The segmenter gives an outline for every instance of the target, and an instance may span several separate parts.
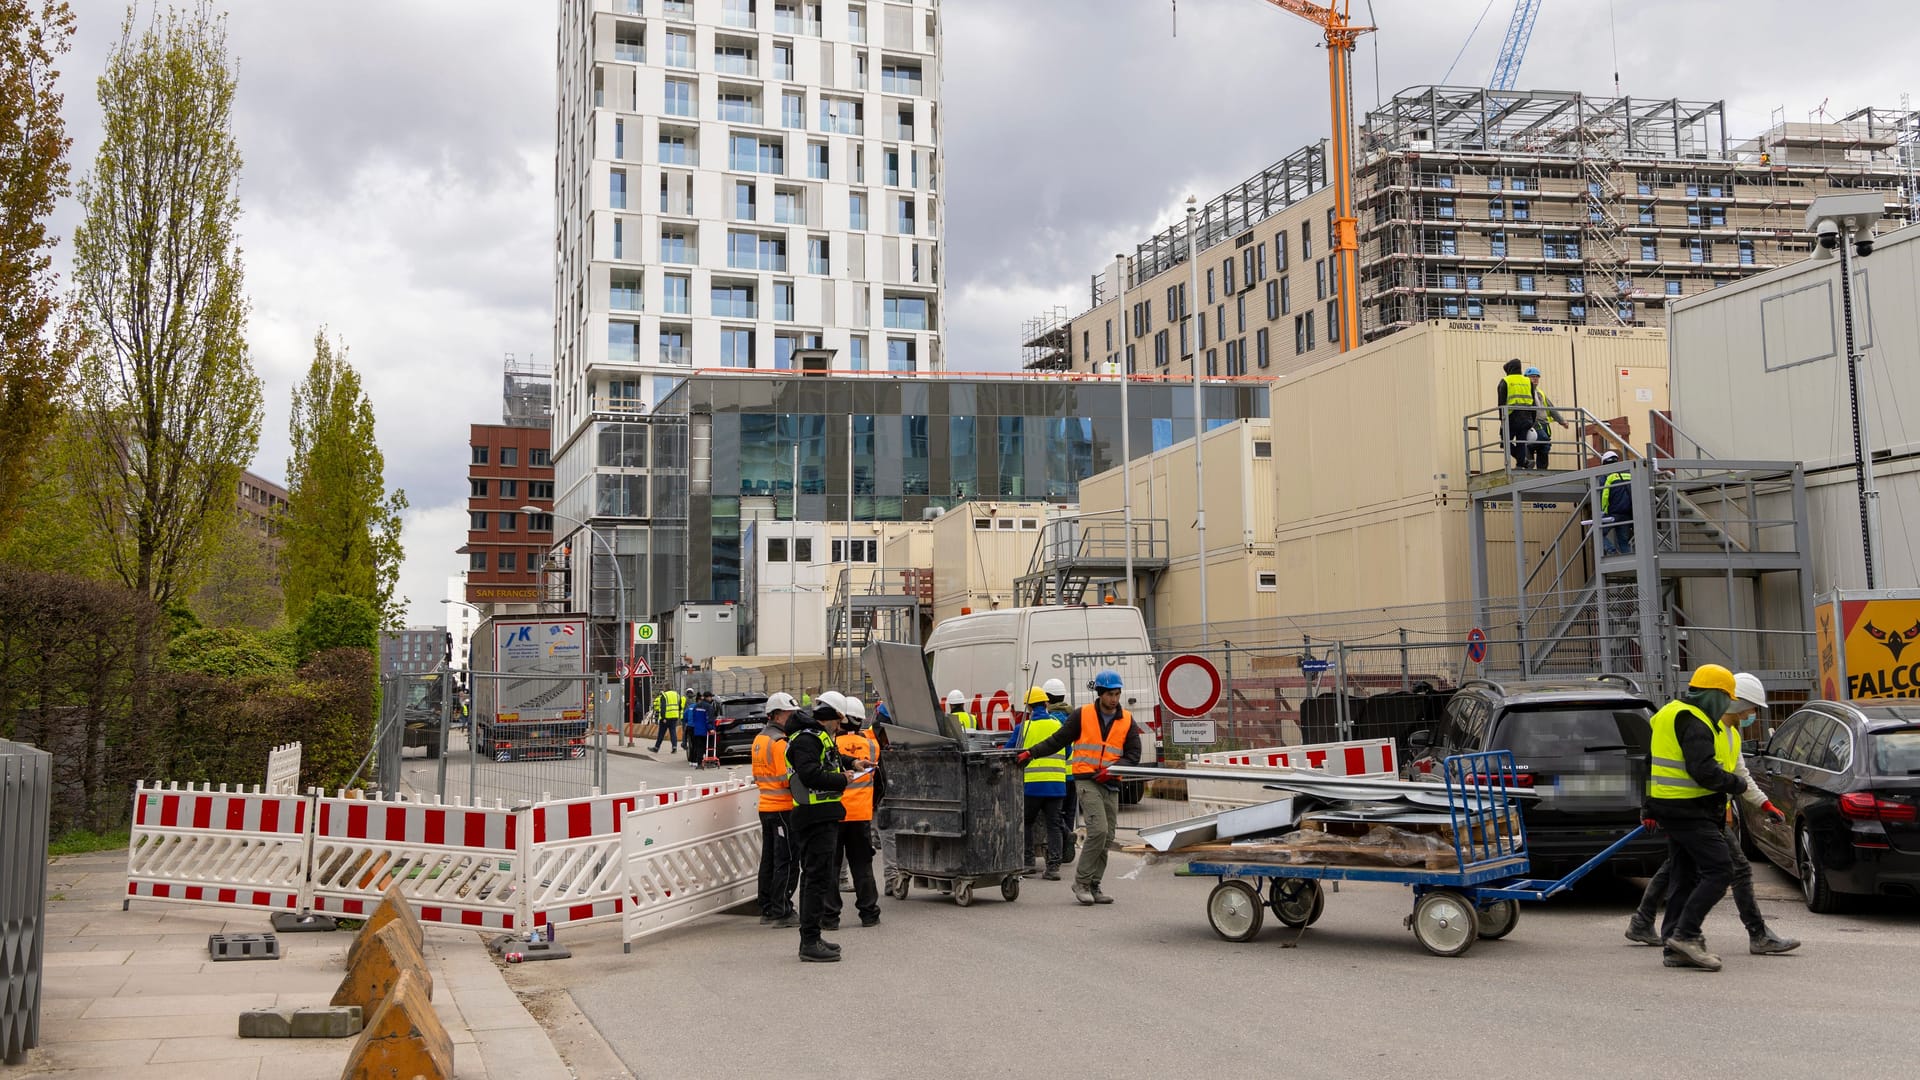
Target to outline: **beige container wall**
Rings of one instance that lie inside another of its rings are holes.
[[[1015,580],[1027,572],[1047,521],[1060,512],[1057,506],[1045,503],[968,503],[954,508],[932,522],[932,565],[935,571],[934,622],[960,614],[963,607],[978,611],[1013,606]],[[985,531],[976,527],[976,521],[985,519],[994,525]],[[1013,529],[1000,529],[1001,521],[1012,521]]]

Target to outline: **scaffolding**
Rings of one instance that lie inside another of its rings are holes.
[[[1725,160],[1730,156],[1723,102],[1593,96],[1574,91],[1500,90],[1471,87],[1424,86],[1406,89],[1365,117],[1360,136],[1361,162],[1371,155],[1399,151],[1483,152],[1625,159],[1658,158]]]
[[[1056,306],[1026,321],[1022,324],[1022,338],[1023,368],[1032,371],[1065,371],[1071,369],[1071,317],[1064,306]]]
[[[538,364],[530,358],[521,361],[514,353],[506,353],[504,362],[502,423],[514,427],[547,427],[552,423],[552,372],[550,367]]]

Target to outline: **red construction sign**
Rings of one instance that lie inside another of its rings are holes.
[[[631,678],[649,678],[653,676],[650,666],[644,658],[635,657],[628,671],[624,677]]]
[[[1177,716],[1191,718],[1203,717],[1217,705],[1222,691],[1222,683],[1218,670],[1207,658],[1193,654],[1184,654],[1168,660],[1161,668],[1158,679],[1160,706]]]

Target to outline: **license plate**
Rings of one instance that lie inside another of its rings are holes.
[[[1572,774],[1555,778],[1553,787],[1556,794],[1574,796],[1611,795],[1623,795],[1629,791],[1629,782],[1625,776],[1602,774]]]

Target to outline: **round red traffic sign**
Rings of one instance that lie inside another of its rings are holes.
[[[1484,630],[1478,627],[1473,627],[1467,635],[1468,644],[1467,651],[1468,660],[1472,663],[1477,664],[1484,662],[1487,654],[1487,636]]]
[[[1187,718],[1201,717],[1211,711],[1219,701],[1222,689],[1222,682],[1218,670],[1207,658],[1193,654],[1184,654],[1168,660],[1161,668],[1158,679],[1160,705],[1174,715]]]

